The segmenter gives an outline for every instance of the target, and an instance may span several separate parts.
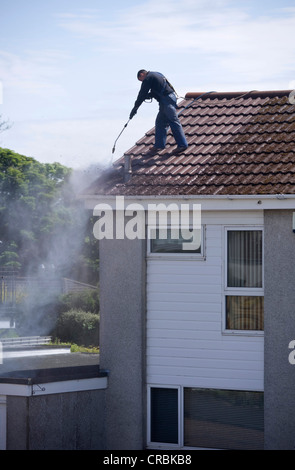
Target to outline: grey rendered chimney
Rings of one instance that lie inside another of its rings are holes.
[[[124,183],[126,183],[131,179],[132,175],[131,157],[130,155],[126,155],[125,153],[124,158]]]

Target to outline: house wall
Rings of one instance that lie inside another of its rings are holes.
[[[8,396],[6,400],[7,417],[6,446],[6,450],[104,450],[104,404],[105,390],[92,390],[82,392],[60,393],[50,395],[25,397],[21,396]]]
[[[6,416],[6,396],[0,395],[0,451],[6,449],[6,427],[7,423]]]
[[[222,335],[223,273],[225,251],[224,240],[224,226],[263,226],[263,211],[238,213],[233,211],[202,214],[202,223],[206,224],[206,261],[168,261],[147,259],[147,240],[107,239],[100,240],[101,317],[100,334],[101,356],[100,367],[109,371],[108,388],[106,392],[105,427],[106,449],[141,449],[146,447],[147,441],[146,435],[147,384],[224,388],[240,390],[263,390],[263,336],[252,336]]]
[[[224,289],[225,247],[225,227],[263,226],[263,211],[238,213],[234,212],[202,213],[202,224],[206,225],[205,240],[206,260],[199,260],[192,257],[186,261],[184,255],[174,256],[171,260],[167,255],[157,258],[149,257],[147,269],[147,384],[222,389],[264,391],[264,341],[263,334],[223,334],[224,303],[225,293]]]
[[[249,213],[208,213],[201,221],[206,224],[206,262],[198,261],[193,268],[190,262],[168,262],[164,264],[158,260],[147,260],[147,384],[171,385],[181,383],[188,386],[219,387],[247,389],[249,382],[252,390],[264,390],[265,420],[265,449],[295,449],[295,410],[293,405],[295,385],[295,365],[289,363],[289,343],[295,339],[294,316],[295,294],[294,283],[295,249],[295,235],[292,230],[293,210],[266,210]],[[101,284],[101,368],[110,370],[109,385],[106,395],[106,424],[105,429],[107,449],[140,449],[146,446],[144,416],[146,408],[145,397],[145,266],[146,244],[145,240],[102,240],[100,244]],[[264,269],[265,337],[229,336],[220,336],[221,323],[217,321],[217,312],[222,313],[222,289],[224,245],[223,227],[237,225],[264,225]],[[176,290],[181,283],[183,301],[186,309],[182,322],[178,321]],[[203,362],[203,369],[198,368],[190,369],[186,352],[189,348],[193,353],[193,362]],[[221,355],[222,368],[212,367],[218,350]],[[196,318],[184,328],[184,322],[191,322],[196,302],[200,311]],[[232,368],[234,354],[238,368]],[[204,351],[196,346],[197,341],[205,347]],[[204,321],[209,314],[212,321]],[[178,275],[181,268],[184,275]],[[219,338],[216,343],[217,329]],[[206,370],[206,375],[199,373]]]
[[[291,340],[295,340],[295,290],[294,286],[295,272],[295,235],[292,230],[292,219],[293,211],[287,210],[265,210],[265,225],[265,448],[276,450],[295,449],[295,412],[294,401],[295,379],[295,365],[290,364],[288,359],[291,351],[287,348]]]
[[[116,240],[102,239],[100,243],[100,305],[101,309],[100,332],[101,337],[100,342],[100,367],[109,371],[108,387],[106,395],[106,416],[105,427],[106,449],[120,449],[135,450],[144,448],[145,442],[144,430],[145,426],[144,420],[145,398],[144,390],[145,380],[145,250],[145,240]]]

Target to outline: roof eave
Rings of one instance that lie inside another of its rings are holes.
[[[154,195],[146,196],[135,195],[129,196],[91,195],[83,195],[79,198],[84,201],[85,208],[93,210],[99,204],[108,204],[112,210],[118,209],[118,201],[120,201],[120,208],[124,202],[124,208],[131,204],[137,204],[147,211],[150,204],[154,204],[158,205],[162,203],[166,204],[178,202],[180,204],[201,204],[202,210],[213,211],[218,211],[225,210],[229,211],[246,210],[295,210],[295,194],[276,194],[274,195],[206,195],[198,196],[184,195],[152,196]]]
[[[226,98],[230,99],[232,98],[243,97],[251,93],[251,97],[255,98],[259,97],[263,98],[268,97],[270,98],[275,97],[281,97],[289,95],[293,91],[288,89],[289,90],[280,90],[264,91],[254,90],[250,91],[220,92],[215,91],[207,92],[190,92],[186,93],[185,98],[187,100],[200,98],[204,95],[206,95],[206,99],[208,98],[213,99],[217,98],[221,99],[222,98]]]

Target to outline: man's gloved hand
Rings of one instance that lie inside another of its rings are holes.
[[[129,118],[130,119],[132,119],[135,115],[137,112],[138,108],[136,107],[134,107],[131,112]]]

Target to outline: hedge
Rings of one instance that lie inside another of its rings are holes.
[[[77,309],[72,309],[61,314],[57,322],[55,330],[53,335],[62,342],[68,342],[75,343],[81,346],[99,346],[99,327],[100,315]]]

